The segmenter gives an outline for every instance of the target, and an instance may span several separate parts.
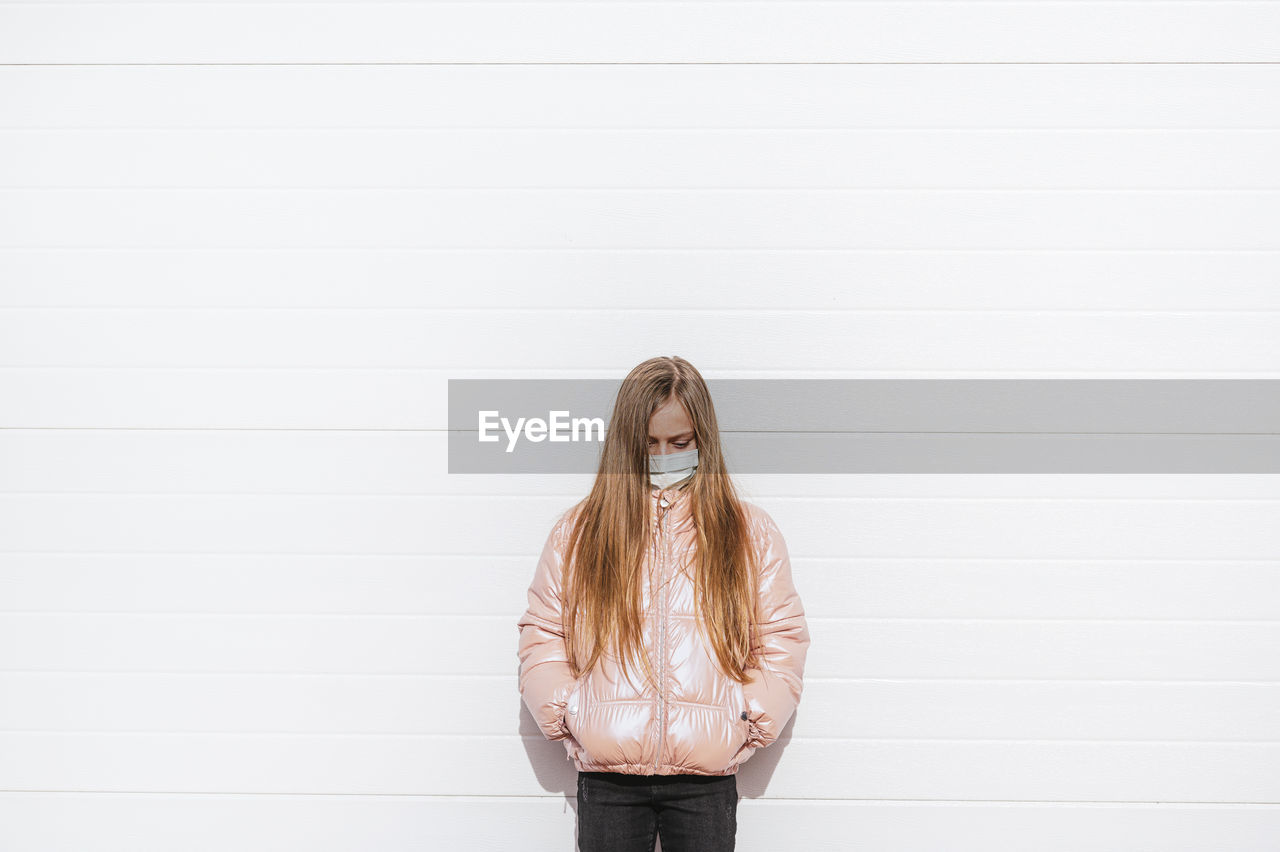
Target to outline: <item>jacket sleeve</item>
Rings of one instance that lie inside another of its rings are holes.
[[[547,740],[563,740],[571,734],[564,724],[566,701],[576,682],[568,665],[562,623],[562,603],[561,588],[564,556],[563,549],[567,539],[566,512],[556,523],[547,539],[528,590],[528,608],[518,622],[519,693]]]
[[[748,707],[749,732],[748,746],[766,747],[775,741],[796,710],[802,694],[804,669],[810,638],[802,602],[793,582],[788,550],[784,538],[772,518],[766,514],[762,520],[764,527],[764,549],[758,593],[760,623],[757,641],[762,663],[760,668],[747,670],[752,680],[742,686]]]

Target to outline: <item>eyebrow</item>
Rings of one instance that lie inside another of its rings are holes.
[[[668,440],[676,440],[682,438],[690,438],[694,437],[694,432],[691,430],[684,433],[681,433],[670,437]],[[649,435],[650,440],[658,440],[655,436]]]

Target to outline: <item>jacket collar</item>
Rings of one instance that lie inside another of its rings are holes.
[[[650,518],[656,523],[658,519],[664,512],[667,516],[668,529],[674,529],[683,528],[691,516],[691,503],[692,499],[689,495],[686,482],[686,489],[674,487],[661,491],[656,488],[650,488],[648,501]]]

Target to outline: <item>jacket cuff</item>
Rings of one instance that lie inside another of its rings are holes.
[[[558,741],[571,735],[566,725],[566,703],[562,701],[552,702],[550,706],[554,708],[551,720],[547,723],[541,726],[545,738],[550,741]]]
[[[752,748],[762,748],[767,746],[769,742],[764,733],[763,729],[756,725],[754,721],[748,719],[748,726],[747,745]]]

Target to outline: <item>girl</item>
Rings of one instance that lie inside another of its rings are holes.
[[[558,517],[546,542],[528,593],[529,607],[518,623],[519,691],[547,740],[561,740],[577,770],[578,844],[582,852],[651,852],[659,835],[664,852],[716,852],[735,849],[738,768],[758,750],[774,742],[798,706],[810,637],[782,534],[766,511],[737,497],[725,466],[713,405],[701,373],[680,357],[659,357],[640,363],[621,384],[591,494]]]

